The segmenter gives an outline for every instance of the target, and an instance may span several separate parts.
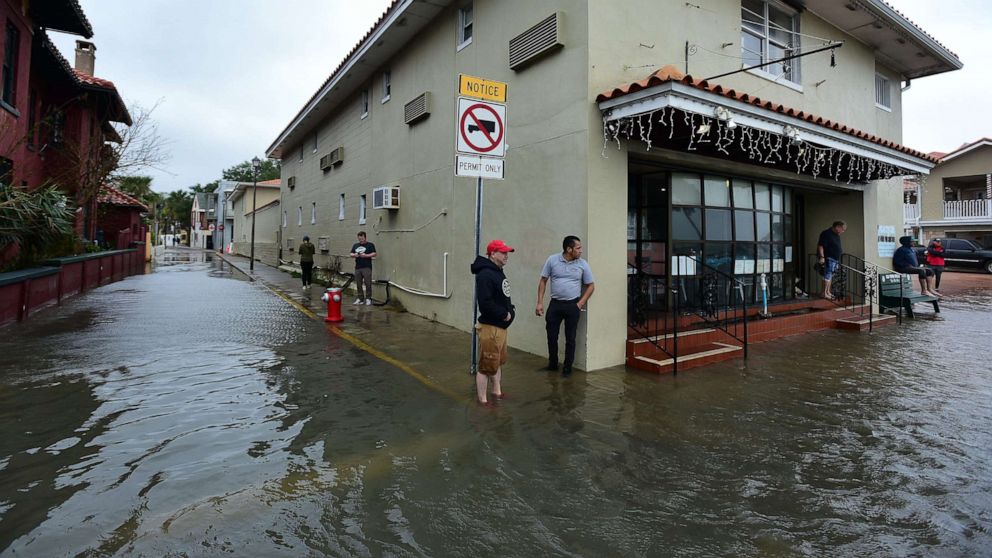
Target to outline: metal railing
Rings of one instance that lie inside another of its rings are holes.
[[[628,280],[628,328],[641,338],[649,342],[673,360],[673,371],[677,375],[678,367],[679,301],[678,290],[670,289],[666,277],[647,273],[628,264],[629,271]]]
[[[680,304],[684,310],[697,316],[706,323],[722,331],[742,344],[744,359],[748,354],[748,326],[747,303],[744,283],[732,275],[706,264],[695,257],[695,256],[673,256],[672,267],[672,281],[676,286],[674,290],[679,293]]]
[[[830,289],[831,298],[827,299],[837,306],[846,310],[852,314],[864,318],[866,313],[869,320],[869,331],[873,330],[874,313],[873,308],[877,300],[877,272],[869,273],[866,267],[866,262],[859,257],[844,253],[832,275]],[[815,271],[807,275],[807,291],[811,296],[824,298],[824,279],[817,265],[819,260],[817,254],[808,254],[808,269]]]
[[[880,309],[881,287],[879,283],[879,274],[890,274],[903,275],[898,272],[880,265],[849,254],[845,254],[851,261],[853,265],[859,266],[867,279],[871,281],[870,285],[874,291],[874,298],[871,299],[873,303],[878,304]],[[900,300],[907,294],[904,288],[904,283],[900,278],[899,291]],[[902,324],[903,312],[903,307],[900,303],[897,315],[898,323]]]

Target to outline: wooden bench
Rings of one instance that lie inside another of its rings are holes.
[[[919,302],[932,303],[935,313],[940,313],[939,302],[937,297],[922,295],[914,290],[912,276],[898,273],[890,273],[886,274],[879,274],[879,301],[880,311],[903,307],[910,318],[915,318],[913,305]]]

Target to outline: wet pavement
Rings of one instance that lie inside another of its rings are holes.
[[[126,279],[79,296],[3,331],[0,343],[0,556],[831,556],[987,556],[992,545],[992,379],[987,354],[992,346],[992,284],[965,287],[942,303],[943,314],[865,333],[828,331],[752,346],[749,362],[722,363],[672,377],[630,373],[618,368],[564,378],[538,370],[542,360],[513,350],[504,375],[508,399],[492,410],[475,406],[467,369],[468,335],[385,307],[345,307],[346,322],[334,329],[307,315],[320,310],[319,289],[305,294],[290,276],[257,263],[254,282],[216,254],[169,249],[151,274]]]

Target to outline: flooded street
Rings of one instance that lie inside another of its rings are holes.
[[[431,369],[431,355],[400,355],[462,397],[450,397],[340,337],[222,262],[195,251],[171,251],[154,272],[107,285],[3,330],[0,345],[0,556],[868,556],[978,556],[992,553],[992,374],[992,291],[970,290],[942,303],[943,318],[929,316],[863,334],[831,330],[752,346],[748,362],[726,362],[671,377],[612,369],[563,378],[536,371],[542,360],[513,353],[503,375],[509,398],[493,410],[473,405],[471,380],[462,369]],[[363,314],[373,321],[390,311],[376,307]]]

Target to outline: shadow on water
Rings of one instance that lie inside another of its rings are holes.
[[[992,545],[992,436],[986,426],[992,415],[988,369],[974,357],[988,351],[992,322],[987,295],[947,301],[943,320],[923,319],[861,335],[832,331],[753,346],[749,362],[723,363],[674,377],[609,370],[569,378],[538,371],[539,359],[514,352],[506,369],[507,399],[494,408],[471,406],[471,379],[424,351],[403,355],[404,360],[465,397],[452,399],[343,341],[251,282],[234,280],[224,262],[199,260],[192,257],[90,293],[13,331],[0,345],[0,555],[435,556],[980,555]],[[360,309],[352,327],[375,331],[382,350],[407,322],[390,312]],[[423,323],[432,337],[454,345],[466,337],[442,325]],[[955,338],[954,351],[932,341]]]

